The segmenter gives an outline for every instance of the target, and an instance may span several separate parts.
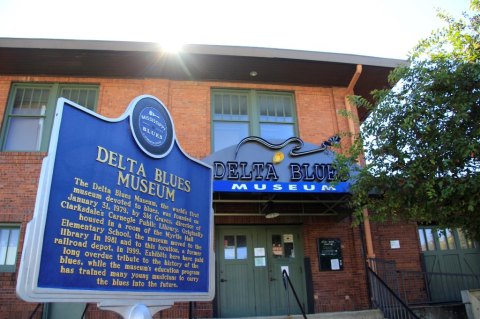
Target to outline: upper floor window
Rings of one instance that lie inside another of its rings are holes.
[[[420,227],[418,230],[420,242],[421,251],[453,250],[462,249],[473,249],[480,248],[477,242],[467,237],[465,233],[460,229],[439,229],[432,227]]]
[[[296,125],[295,111],[293,94],[285,92],[276,92],[249,90],[232,90],[216,89],[212,91],[212,134],[213,150],[216,151],[235,144],[247,136],[259,136],[269,141],[280,140],[284,140],[296,135],[297,130]]]
[[[0,272],[14,272],[16,268],[16,263],[18,247],[20,230],[19,226],[5,225],[0,225]]]
[[[12,85],[11,92],[8,101],[2,132],[2,150],[7,151],[46,151],[48,147],[57,99],[57,98],[64,97],[91,110],[95,110],[98,97],[98,87],[92,85],[46,84],[16,83]]]

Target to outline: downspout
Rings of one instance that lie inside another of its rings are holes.
[[[355,140],[355,136],[358,132],[353,119],[354,116],[358,118],[358,114],[355,108],[355,113],[353,110],[352,104],[348,101],[348,96],[354,94],[354,88],[362,72],[362,65],[358,64],[356,67],[356,70],[347,88],[347,89],[345,97],[345,101],[346,109],[349,115],[348,120],[349,131],[352,133],[351,140],[352,146]]]
[[[346,109],[349,115],[348,120],[349,131],[352,133],[351,140],[352,146],[355,139],[355,135],[359,133],[358,132],[359,127],[356,126],[353,118],[354,116],[358,118],[358,114],[348,99],[348,96],[354,94],[354,88],[362,72],[362,65],[359,64],[356,66],[356,70],[347,88],[345,97],[345,101]],[[374,253],[370,222],[369,219],[369,213],[367,209],[363,209],[364,232],[367,251],[367,259],[375,258],[375,253]],[[365,162],[363,156],[359,160],[361,166],[365,166]]]

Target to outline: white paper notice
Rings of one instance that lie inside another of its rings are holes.
[[[255,260],[255,266],[258,267],[262,267],[266,266],[266,258],[264,257],[256,257]]]
[[[255,257],[261,257],[265,256],[265,248],[263,247],[259,247],[261,248],[254,248],[254,253]]]
[[[400,247],[400,241],[398,240],[391,240],[390,243],[391,249],[399,249]]]
[[[293,235],[294,234],[285,234],[283,235],[284,241],[284,243],[292,243],[294,242]]]
[[[339,260],[340,259],[332,259],[331,262],[331,269],[334,270],[338,270],[340,269]]]

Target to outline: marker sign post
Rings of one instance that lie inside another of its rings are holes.
[[[58,101],[49,151],[43,163],[33,219],[28,223],[17,285],[17,294],[26,301],[39,302],[97,302],[100,307],[118,312],[125,318],[150,318],[153,313],[171,306],[177,301],[212,301],[214,293],[213,213],[212,208],[212,168],[185,154],[176,141],[174,126],[168,111],[161,101],[152,96],[144,95],[134,99],[124,114],[119,119],[108,119],[64,99]]]

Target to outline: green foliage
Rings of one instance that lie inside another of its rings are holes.
[[[397,68],[390,74],[391,89],[373,92],[374,102],[358,96],[349,97],[352,103],[367,108],[371,112],[369,118],[363,123],[361,132],[349,153],[339,157],[339,166],[349,165],[365,153],[366,167],[358,173],[356,184],[352,187],[352,204],[356,209],[356,217],[361,220],[363,208],[369,208],[371,218],[378,220],[391,219],[413,220],[422,223],[433,223],[443,228],[461,227],[473,238],[480,239],[480,14],[480,0],[473,0],[471,4],[472,13],[456,20],[444,13],[438,14],[446,23],[446,27],[434,32],[415,47],[409,58],[410,65]]]

